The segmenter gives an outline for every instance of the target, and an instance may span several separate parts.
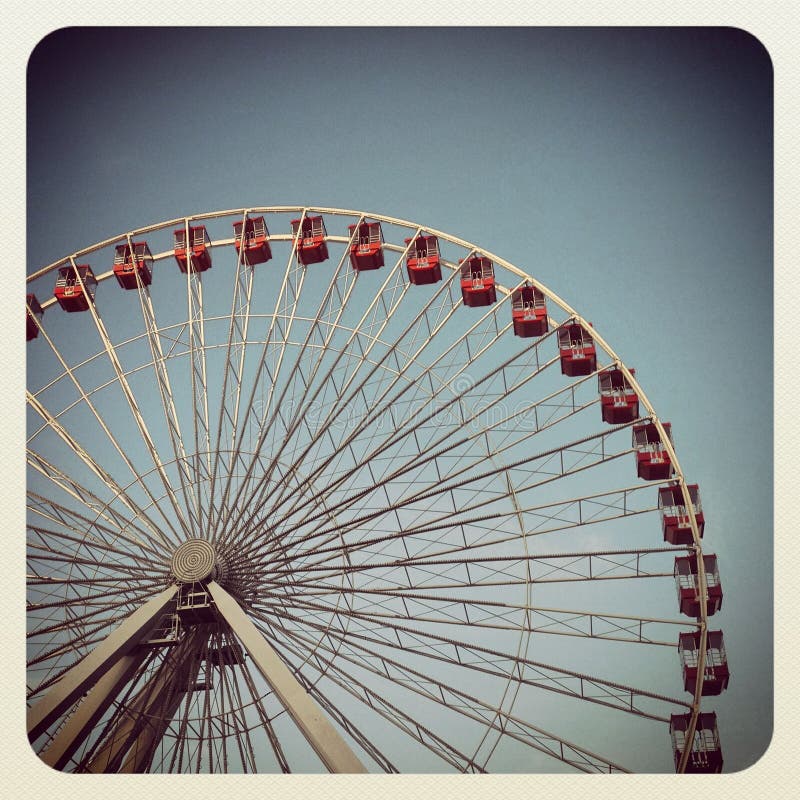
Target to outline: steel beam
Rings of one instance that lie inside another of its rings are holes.
[[[94,773],[126,771],[144,771],[148,766],[153,753],[187,688],[199,669],[198,647],[202,644],[203,634],[195,628],[179,646],[170,650],[161,665],[147,682],[129,702],[112,729],[106,736],[99,748],[83,767],[83,771]],[[177,702],[168,718],[164,719],[165,714],[158,712],[176,695]],[[157,737],[152,729],[157,721],[159,730]],[[126,766],[120,766],[127,754]]]
[[[119,693],[120,689],[128,683],[147,655],[146,648],[139,648],[134,652],[123,657],[102,676],[51,742],[45,751],[39,754],[44,763],[57,770],[63,769]]]
[[[299,729],[329,771],[333,773],[363,773],[367,771],[339,733],[327,719],[322,710],[301,685],[232,596],[213,580],[207,585],[219,613],[228,623],[252,658],[255,664]]]
[[[178,590],[178,585],[171,585],[139,608],[110,633],[108,637],[66,673],[61,678],[27,713],[27,727],[29,739],[32,743],[57,719],[84,694],[90,690],[102,673],[108,671],[135,647],[155,626]]]
[[[148,708],[148,701],[152,701],[153,695],[158,696],[158,692],[152,685],[152,680],[146,687],[139,692],[127,706],[99,748],[89,760],[81,764],[79,771],[91,773],[112,773],[118,771],[120,763],[130,748],[133,740],[140,730],[144,714]]]
[[[157,697],[146,709],[147,723],[141,730],[131,746],[125,761],[119,769],[119,773],[145,773],[150,766],[157,748],[191,686],[196,680],[201,664],[196,652],[188,652],[182,662],[175,664],[171,677],[164,679],[164,684]]]

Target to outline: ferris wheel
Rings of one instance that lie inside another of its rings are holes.
[[[69,772],[515,772],[722,771],[722,755],[715,714],[705,706],[730,680],[722,633],[709,627],[723,600],[717,558],[701,549],[705,522],[699,491],[681,472],[670,424],[659,419],[635,377],[590,322],[530,274],[473,244],[411,221],[344,209],[282,206],[220,211],[153,224],[98,242],[27,277],[28,401],[27,553],[28,735],[34,749],[49,766]]]

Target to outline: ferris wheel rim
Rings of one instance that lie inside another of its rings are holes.
[[[530,276],[496,255],[463,240],[440,231],[403,220],[372,213],[322,207],[271,206],[237,210],[212,212],[184,217],[137,229],[121,236],[108,239],[84,249],[29,276],[28,281],[33,281],[69,262],[75,265],[76,259],[123,239],[130,241],[135,236],[179,224],[188,226],[189,222],[243,214],[245,218],[251,213],[300,213],[304,216],[310,212],[376,220],[427,233],[469,250],[483,254],[519,277],[540,288],[545,295],[559,306],[572,320],[588,328],[590,324],[553,292]],[[694,540],[694,551],[698,560],[702,561],[702,550],[697,525],[688,496],[687,484],[671,441],[635,376],[623,363],[601,336],[591,327],[593,337],[617,368],[621,370],[648,412],[647,416],[658,429],[674,467],[674,474],[669,479],[680,486],[687,500]],[[705,636],[707,619],[705,593],[701,591],[701,636]],[[701,683],[699,678],[692,710],[692,726],[699,715],[699,698]],[[232,239],[212,242],[211,246],[232,244]],[[98,282],[111,277],[112,272],[98,277]],[[443,262],[447,266],[455,272],[457,266]],[[704,574],[702,566],[699,573],[701,582]],[[510,296],[510,290],[503,290],[505,297]],[[206,353],[206,345],[202,342],[201,351]],[[210,446],[207,451],[209,455],[213,452]],[[198,457],[199,448],[193,454]],[[688,751],[687,745],[684,761]],[[337,237],[327,237],[333,240]],[[339,237],[343,242],[345,237]],[[273,238],[279,239],[280,235]]]

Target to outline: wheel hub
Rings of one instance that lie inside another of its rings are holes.
[[[171,571],[175,579],[181,583],[190,583],[218,578],[221,566],[214,547],[205,539],[193,538],[186,541],[179,546],[173,554],[170,564]]]

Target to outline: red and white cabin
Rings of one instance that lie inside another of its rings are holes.
[[[372,222],[364,220],[357,224],[348,225],[351,239],[349,251],[349,257],[351,265],[356,271],[374,270],[384,266],[383,245],[383,238],[380,222],[376,221]]]
[[[696,618],[700,617],[700,586],[697,560],[695,555],[675,557],[674,573],[678,595],[680,612],[689,617]],[[707,592],[706,597],[706,610],[707,616],[714,615],[722,606],[723,592],[718,568],[717,557],[713,554],[702,554]]]
[[[680,485],[677,484],[660,488],[658,502],[661,513],[664,541],[678,545],[687,545],[693,543],[693,539],[689,515]],[[687,485],[691,501],[692,507],[701,538],[704,530],[704,517],[700,500],[698,485]]]
[[[120,286],[125,290],[137,289],[137,272],[142,285],[149,286],[152,281],[152,274],[151,269],[153,261],[152,255],[146,242],[136,242],[131,245],[127,243],[116,245],[113,267],[114,274]]]
[[[38,337],[39,329],[35,319],[42,319],[44,312],[35,294],[26,294],[26,340],[29,341]]]
[[[542,336],[548,331],[547,309],[544,295],[536,286],[526,285],[512,291],[512,319],[514,335],[525,338]]]
[[[691,748],[685,771],[689,773],[721,773],[723,764],[723,760],[716,720],[716,714],[712,712],[705,712],[698,715],[697,724],[691,744]],[[676,770],[678,769],[689,729],[691,714],[670,715],[670,731],[672,742],[674,761]]]
[[[701,690],[702,696],[713,696],[721,694],[728,686],[730,675],[724,644],[722,631],[707,631],[706,652]],[[679,635],[678,648],[682,666],[685,691],[694,693],[698,672],[701,631],[696,631],[691,633],[683,633]]]
[[[88,310],[89,304],[94,302],[95,289],[97,281],[89,265],[79,265],[75,267],[68,265],[59,269],[59,276],[56,282],[54,294],[60,305],[66,312],[79,312]],[[79,275],[83,285],[78,280]]]
[[[434,235],[421,235],[412,239],[405,239],[405,244],[409,245],[406,263],[409,280],[411,284],[418,285],[432,284],[441,281],[442,278],[438,240]]]
[[[572,322],[561,326],[558,331],[558,343],[562,374],[572,377],[589,375],[597,368],[596,349],[590,334],[580,323]]]
[[[663,443],[655,423],[649,422],[633,426],[632,433],[632,442],[636,452],[637,473],[640,478],[647,480],[661,480],[670,477],[673,470],[671,461]],[[671,443],[671,423],[662,423]]]
[[[494,272],[491,260],[483,256],[476,255],[459,261],[461,272],[461,285],[463,304],[470,307],[488,306],[496,302],[496,296]]]
[[[292,232],[296,239],[296,252],[299,262],[304,265],[323,262],[328,258],[327,244],[325,240],[327,235],[326,230],[322,216],[309,216],[291,221]]]
[[[187,247],[187,235],[186,228],[182,227],[174,230],[174,254],[181,272],[186,273],[189,269],[192,273],[205,271],[212,266],[210,247],[210,239],[204,225],[189,226],[188,232],[189,242]]]
[[[244,222],[240,220],[233,223],[234,233],[234,245],[238,254],[241,250],[242,263],[251,266],[269,261],[272,256],[269,240],[269,234],[263,215],[258,217],[248,218]],[[242,249],[242,238],[244,238],[244,245]],[[244,237],[242,233],[244,227]]]
[[[598,389],[601,400],[602,420],[610,424],[621,424],[633,421],[639,417],[639,403],[637,394],[630,385],[620,368],[612,367],[598,374]],[[630,373],[636,372],[632,368]]]

